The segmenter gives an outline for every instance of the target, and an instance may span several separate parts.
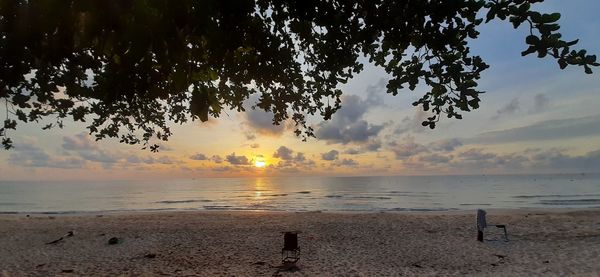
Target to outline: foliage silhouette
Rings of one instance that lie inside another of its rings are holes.
[[[0,100],[4,100],[7,117],[0,131],[5,149],[13,147],[6,131],[16,128],[18,122],[36,122],[50,118],[52,123],[42,128],[62,127],[64,118],[90,123],[87,128],[98,139],[119,138],[122,143],[141,144],[156,152],[155,140],[167,140],[171,134],[168,122],[182,123],[198,119],[205,121],[210,117],[218,117],[224,108],[244,111],[243,102],[252,94],[260,94],[258,103],[253,107],[272,112],[274,125],[291,118],[296,125],[296,134],[305,138],[315,134],[306,121],[308,115],[319,115],[327,121],[340,106],[341,85],[364,68],[357,58],[364,56],[372,63],[385,69],[391,75],[386,92],[396,95],[403,87],[413,90],[422,82],[430,89],[414,104],[433,114],[422,124],[433,129],[442,115],[461,119],[461,112],[479,108],[481,90],[477,90],[477,81],[488,66],[480,57],[470,53],[469,41],[478,37],[477,27],[494,19],[509,20],[516,28],[523,24],[531,31],[525,40],[528,47],[522,55],[535,54],[541,58],[548,56],[556,59],[561,69],[569,65],[582,66],[587,74],[597,65],[595,56],[571,48],[577,41],[564,41],[558,32],[560,13],[542,14],[531,9],[530,5],[543,0],[405,0],[401,1],[365,0],[350,1],[338,0],[205,0],[201,1],[135,0],[35,0],[0,1]]]

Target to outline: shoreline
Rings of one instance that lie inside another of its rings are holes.
[[[185,214],[194,213],[236,213],[283,214],[287,213],[294,214],[313,213],[336,214],[420,214],[443,215],[459,215],[474,214],[477,209],[482,209],[486,211],[501,214],[519,214],[536,212],[553,213],[596,211],[600,212],[600,207],[571,207],[549,208],[533,208],[529,207],[521,208],[498,208],[474,207],[471,209],[420,209],[392,210],[371,211],[365,210],[330,210],[298,211],[276,210],[234,210],[216,209],[212,210],[208,209],[154,209],[132,210],[110,210],[88,211],[50,211],[42,212],[12,211],[0,212],[0,218],[7,216],[77,216],[119,215],[154,214],[167,214],[172,213],[176,214],[181,213]]]
[[[496,210],[488,209],[488,223],[507,224],[509,241],[505,243],[496,228],[489,228],[484,243],[476,242],[475,211],[375,213],[207,211],[177,212],[145,212],[55,216],[45,215],[0,215],[0,276],[45,275],[133,275],[268,276],[276,273],[280,276],[315,276],[319,275],[386,276],[392,275],[417,276],[453,275],[488,276],[495,275],[528,276],[569,275],[596,276],[600,270],[596,259],[600,254],[600,209],[558,209]],[[282,231],[300,231],[299,242],[302,253],[295,272],[280,271],[283,240]],[[113,237],[118,238],[118,243],[112,246],[106,242]],[[47,244],[60,238],[64,238],[57,243]]]

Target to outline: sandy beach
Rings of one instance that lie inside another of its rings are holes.
[[[0,276],[94,275],[98,276],[131,275],[223,276],[435,276],[443,275],[498,276],[600,276],[600,210],[529,210],[495,211],[488,211],[488,222],[508,224],[509,242],[503,242],[499,229],[491,228],[484,243],[476,242],[474,211],[438,213],[352,213],[216,212],[174,212],[64,215],[60,216],[18,214],[0,216]],[[296,269],[289,270],[281,266],[282,230],[300,230],[299,241],[302,253]],[[108,240],[113,237],[118,237],[118,244],[110,245]],[[59,242],[47,244],[62,237]]]

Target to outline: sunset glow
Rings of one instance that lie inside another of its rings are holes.
[[[255,158],[254,166],[258,168],[262,168],[266,166],[267,164],[262,155],[260,155]]]
[[[261,168],[266,166],[266,162],[264,161],[256,161],[255,164],[256,167]]]

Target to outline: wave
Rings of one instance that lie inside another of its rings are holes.
[[[30,203],[23,203],[7,202],[0,202],[0,206],[14,206],[29,205],[33,205]]]
[[[549,194],[547,195],[523,195],[511,196],[514,198],[521,198],[525,199],[536,198],[564,198],[579,197],[583,197],[600,196],[600,194],[561,194],[563,195],[557,194]]]
[[[389,195],[398,196],[399,196],[420,197],[425,198],[435,197],[433,196],[440,193],[430,192],[420,192],[400,191],[390,191],[386,193]]]
[[[30,212],[31,214],[35,214],[52,215],[67,215],[74,214],[87,213],[87,211],[43,211],[41,212]]]
[[[202,207],[207,210],[235,210],[233,206],[227,205],[206,205]]]
[[[227,197],[230,198],[242,198],[253,199],[259,197],[284,197],[289,195],[287,194],[257,194],[253,195],[242,195]]]
[[[326,195],[323,197],[330,198],[341,198],[344,196],[340,195]]]
[[[249,208],[252,209],[257,210],[255,209],[268,210],[273,210],[277,209],[277,207],[273,205],[259,204],[253,204],[249,205]]]
[[[274,205],[256,204],[252,204],[248,206],[242,206],[220,205],[208,205],[202,207],[206,210],[230,211],[283,211],[283,210]]]
[[[111,213],[134,212],[149,212],[174,211],[186,211],[190,210],[192,211],[198,209],[189,209],[167,208],[144,208],[140,209],[112,209],[90,210],[76,210],[54,211],[0,211],[0,215],[3,214],[19,214],[42,215],[83,215],[96,214]]]
[[[462,206],[491,206],[491,204],[487,203],[462,203],[458,205]]]
[[[22,212],[8,211],[0,211],[0,214],[19,214]]]
[[[296,193],[300,194],[309,194],[312,192],[310,191],[300,191]]]
[[[208,202],[212,202],[212,200],[208,200],[204,199],[205,200],[170,200],[158,201],[155,203],[168,204],[172,204],[189,203]]]
[[[571,199],[567,200],[542,200],[538,202],[539,204],[546,205],[593,205],[600,204],[600,199]]]
[[[373,196],[352,196],[347,198],[354,199],[373,199],[384,200],[388,200],[392,199],[391,197],[387,197]]]
[[[393,194],[397,194],[414,195],[416,194],[421,195],[427,195],[442,194],[439,192],[431,192],[413,191],[389,191],[386,193]]]
[[[409,211],[420,212],[439,211],[444,211],[457,210],[459,209],[451,208],[392,208],[385,211]]]
[[[283,197],[289,195],[287,194],[263,194],[259,196],[263,196],[278,197]]]

